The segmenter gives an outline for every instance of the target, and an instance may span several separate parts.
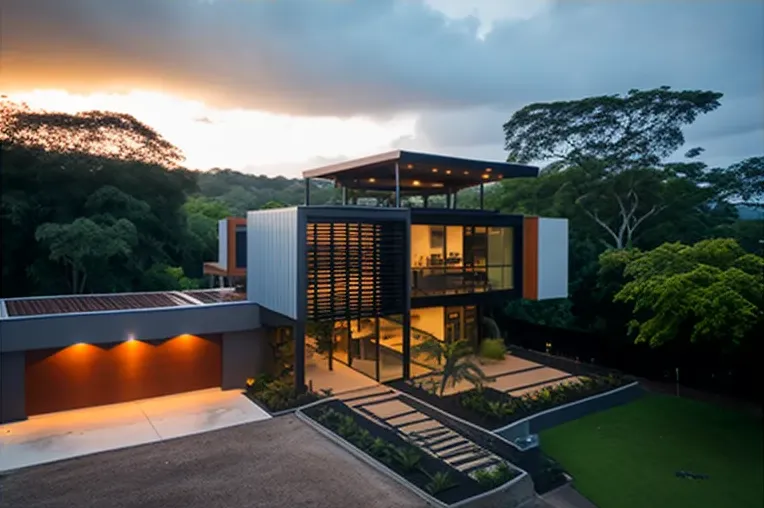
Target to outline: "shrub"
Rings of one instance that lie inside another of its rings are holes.
[[[426,485],[426,489],[432,494],[434,495],[456,486],[457,484],[450,476],[448,472],[438,472],[433,475],[430,475],[424,471],[430,477],[430,482]]]
[[[506,463],[503,462],[496,467],[491,469],[485,469],[477,471],[474,475],[475,480],[484,488],[488,490],[495,488],[508,482],[516,476],[516,472],[509,467]]]
[[[507,349],[503,339],[499,338],[493,339],[484,339],[480,345],[480,354],[483,358],[495,360],[501,360],[505,358]]]
[[[409,473],[414,471],[417,467],[421,459],[421,455],[416,449],[407,447],[395,447],[392,451],[392,456],[394,459],[400,466],[404,473]]]
[[[280,411],[300,406],[319,400],[323,396],[311,391],[306,391],[298,393],[292,380],[288,378],[277,379],[273,380],[266,376],[259,377],[261,378],[247,380],[247,388],[246,392],[249,397],[261,403],[270,411]]]

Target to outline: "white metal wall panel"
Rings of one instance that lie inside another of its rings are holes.
[[[256,303],[265,308],[293,319],[297,319],[298,254],[298,207],[281,209],[250,211],[247,215],[247,299]]]
[[[568,298],[568,258],[569,254],[568,235],[568,220],[556,218],[538,218],[538,299]]]
[[[219,243],[218,256],[218,263],[223,269],[227,269],[227,263],[228,257],[227,252],[228,248],[227,227],[228,219],[218,220],[218,239]]]

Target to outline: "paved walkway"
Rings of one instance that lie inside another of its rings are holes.
[[[250,401],[238,390],[222,391],[218,388],[131,402],[35,416],[25,421],[0,426],[0,472],[94,453],[174,438],[270,418],[268,414]]]
[[[552,491],[540,497],[552,508],[598,508],[594,504],[576,490],[569,484]]]
[[[497,465],[504,461],[499,457],[434,419],[418,411],[401,399],[398,392],[386,386],[380,385],[376,387],[360,390],[337,397],[367,418],[395,431],[425,452],[442,460],[461,472],[468,474]]]

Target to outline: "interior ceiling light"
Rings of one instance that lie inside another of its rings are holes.
[[[371,183],[373,183],[377,180],[376,179],[372,177],[371,179],[370,177],[368,181]]]
[[[487,179],[491,176],[488,174],[483,174],[482,177],[483,179]]]
[[[413,183],[414,186],[418,186],[420,185],[420,181],[416,180],[414,180]]]
[[[464,175],[469,175],[469,171],[464,171]]]
[[[432,172],[435,173],[439,172],[438,171],[438,169],[436,168],[432,168]]]
[[[485,172],[486,171],[488,173],[490,173],[492,170],[492,168],[486,168]]]
[[[451,174],[451,170],[446,170],[446,174],[450,174],[449,175]]]
[[[413,165],[411,164],[407,164],[406,168],[409,169],[413,169]]]

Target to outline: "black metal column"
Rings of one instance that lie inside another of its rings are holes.
[[[297,321],[291,330],[294,336],[295,351],[294,352],[294,373],[295,387],[298,392],[303,392],[305,385],[305,327],[303,322]]]
[[[304,202],[305,206],[309,206],[310,204],[310,178],[305,178],[305,193]]]
[[[379,316],[375,316],[375,346],[376,351],[375,355],[376,359],[375,364],[375,377],[376,381],[380,382],[380,363],[381,359],[380,330],[380,325]]]
[[[395,174],[395,207],[398,208],[400,207],[401,198],[400,191],[400,176],[399,165],[396,161],[394,168]]]
[[[479,206],[480,210],[484,210],[484,185],[482,182],[479,187]]]
[[[342,204],[344,207],[347,203],[347,187],[343,186],[341,189],[341,194]]]

